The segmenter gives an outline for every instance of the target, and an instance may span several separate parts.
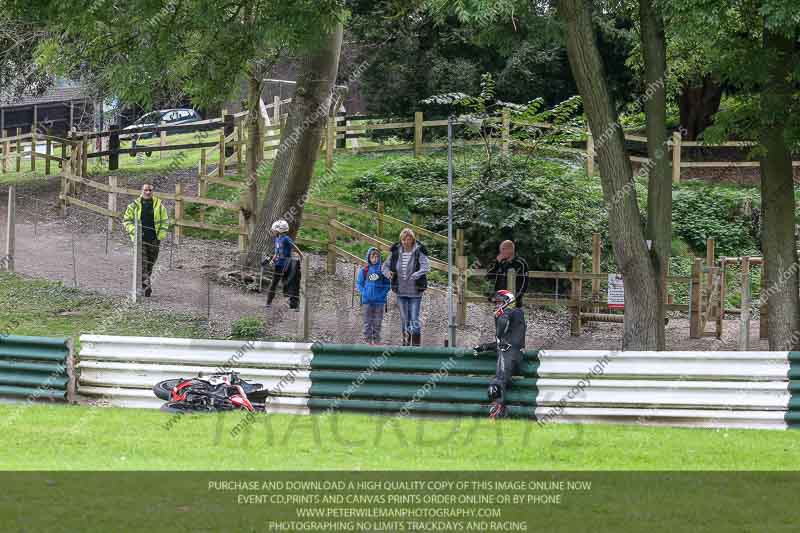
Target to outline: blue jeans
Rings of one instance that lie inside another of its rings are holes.
[[[419,319],[421,302],[422,297],[417,297],[397,296],[397,300],[400,307],[401,315],[401,323],[402,331],[409,333],[420,334],[420,323]]]

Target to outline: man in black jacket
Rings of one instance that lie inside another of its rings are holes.
[[[523,310],[517,306],[514,295],[506,290],[501,290],[496,293],[495,299],[497,306],[495,317],[496,336],[495,341],[476,346],[473,353],[477,357],[480,352],[495,352],[497,356],[496,374],[489,384],[488,395],[492,403],[489,415],[492,419],[501,418],[506,415],[506,392],[511,385],[513,375],[519,373],[522,361],[522,353],[525,347],[526,325]]]
[[[523,298],[528,286],[528,266],[525,260],[521,257],[516,255],[514,242],[510,240],[505,240],[500,245],[499,254],[491,265],[487,272],[487,279],[492,285],[494,289],[489,296],[489,301],[492,301],[497,291],[508,289],[507,282],[507,273],[512,267],[515,271],[515,289],[514,294],[517,306],[522,307],[523,303]]]

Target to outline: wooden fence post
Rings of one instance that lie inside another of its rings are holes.
[[[516,270],[512,268],[507,271],[507,278],[506,289],[513,294],[516,295]]]
[[[49,176],[51,172],[51,164],[52,146],[52,142],[50,138],[46,139],[45,156],[45,176]]]
[[[760,339],[768,339],[768,297],[765,297],[769,290],[766,266],[766,262],[762,257],[761,270],[761,283],[760,300],[761,304],[760,309],[759,336]]]
[[[235,128],[233,115],[228,114],[227,110],[223,110],[223,133],[226,138],[230,136],[234,133],[234,128]],[[225,159],[231,157],[234,153],[235,146],[228,145],[224,155]]]
[[[310,321],[310,309],[308,295],[308,278],[310,270],[310,264],[308,255],[303,255],[301,259],[300,299],[300,321],[301,341],[309,341],[311,324]]]
[[[509,110],[505,107],[502,111],[501,128],[501,154],[505,156],[509,154],[510,138],[510,117]]]
[[[9,272],[15,272],[15,218],[16,196],[15,186],[11,185],[8,189],[7,227],[6,228],[6,241],[5,256],[6,270]]]
[[[462,255],[456,256],[456,263],[458,271],[458,303],[456,320],[457,322],[457,327],[465,327],[466,323],[467,309],[467,287],[468,277],[467,258]]]
[[[208,182],[207,181],[207,160],[206,149],[202,148],[200,156],[200,170],[198,178],[198,196],[205,197],[207,193]],[[199,211],[199,218],[201,223],[205,222],[206,205],[201,205]]]
[[[337,207],[328,207],[328,233],[327,256],[327,274],[335,274],[336,270],[336,258],[337,254],[335,249],[337,240],[337,233],[336,229],[332,224],[332,222],[337,220]]]
[[[247,219],[242,208],[239,209],[239,225],[238,246],[238,250],[240,254],[240,263],[243,268],[246,263],[245,256],[248,246],[248,230]]]
[[[335,117],[328,117],[326,143],[326,169],[330,169],[333,167],[334,155],[336,144],[336,126]]]
[[[82,160],[81,165],[81,176],[84,177],[88,176],[88,156],[89,148],[88,135],[85,134],[83,137],[81,151]]]
[[[674,184],[680,182],[681,176],[681,142],[682,140],[681,133],[676,131],[677,132],[673,132],[672,141],[673,148],[672,172],[672,178]]]
[[[3,152],[2,169],[2,173],[7,173],[8,169],[8,159],[10,156],[10,143],[6,139],[3,143]],[[7,138],[7,130],[3,129],[2,132],[2,136],[4,139]]]
[[[175,193],[176,197],[175,202],[175,223],[174,236],[176,245],[180,245],[183,232],[183,227],[179,225],[182,221],[184,216],[182,195],[183,193],[183,184],[178,182],[175,186]]]
[[[31,168],[31,172],[35,172],[36,168],[36,133],[35,129],[31,129],[31,153],[30,158]]]
[[[112,125],[112,132],[109,138],[109,149],[110,153],[109,158],[109,171],[118,170],[119,166],[119,151],[120,147],[119,130],[122,126],[119,124]]]
[[[592,274],[599,274],[601,271],[601,248],[600,233],[592,233]],[[593,302],[600,302],[600,297],[599,293],[600,287],[600,279],[592,279],[591,286],[592,293],[591,296]],[[592,311],[596,313],[600,312],[599,306],[595,306]]]
[[[571,296],[573,311],[571,323],[571,336],[580,336],[582,329],[581,309],[582,295],[582,280],[578,279],[572,278],[571,285]],[[572,271],[579,274],[583,272],[582,261],[580,257],[574,257],[573,260]]]
[[[130,300],[134,303],[138,303],[141,292],[142,276],[142,232],[140,222],[138,218],[134,220],[135,227],[133,249],[133,273],[132,288],[130,296]]]
[[[236,146],[237,162],[238,173],[241,175],[243,170],[243,164],[244,130],[242,127],[242,120],[236,128],[237,140]],[[258,155],[256,153],[256,158]]]
[[[21,161],[22,145],[20,137],[21,137],[21,128],[16,128],[16,172],[21,172]]]
[[[414,130],[414,154],[416,158],[422,154],[423,134],[423,112],[419,111],[415,111]]]
[[[707,286],[710,291],[713,284],[713,272],[711,269],[715,262],[715,242],[713,238],[707,238],[707,246],[706,265],[709,269],[707,275]]]
[[[108,193],[108,209],[113,212],[117,212],[118,200],[118,193],[113,191],[113,189],[117,189],[118,187],[118,177],[113,175],[108,177],[108,183],[110,188],[111,186],[112,191]],[[111,234],[113,233],[115,225],[115,221],[114,217],[109,217],[108,222],[108,233]]]
[[[219,147],[219,163],[218,167],[217,172],[218,177],[224,177],[225,165],[225,153],[226,149],[225,144],[225,134],[223,130],[220,134]]]
[[[587,149],[586,163],[587,175],[591,178],[594,174],[594,167],[595,151],[594,142],[591,130],[587,129]]]
[[[700,326],[701,322],[701,295],[702,273],[702,259],[696,257],[692,265],[692,271],[690,285],[690,338],[701,338]]]
[[[738,351],[749,351],[751,303],[750,278],[750,260],[749,256],[742,257],[741,270],[741,305],[740,326],[738,344]]]
[[[716,330],[716,338],[721,338],[723,330],[723,322],[725,309],[726,289],[726,272],[727,260],[724,256],[720,258],[720,286],[719,299],[720,303],[719,312],[717,317]]]
[[[281,125],[281,113],[280,111],[281,101],[280,97],[276,95],[273,99],[273,127],[279,129]]]

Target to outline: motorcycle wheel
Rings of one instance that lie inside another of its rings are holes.
[[[152,389],[156,397],[163,400],[167,401],[171,399],[171,393],[172,389],[178,385],[182,380],[180,379],[168,379],[155,384]]]

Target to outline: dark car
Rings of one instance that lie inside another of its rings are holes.
[[[131,125],[122,130],[127,130],[147,126],[175,125],[193,122],[202,120],[199,114],[193,109],[166,109],[148,113],[144,115]],[[154,132],[143,132],[139,133],[124,134],[120,135],[120,139],[125,140],[130,140],[134,146],[138,139],[144,139],[154,137]]]

